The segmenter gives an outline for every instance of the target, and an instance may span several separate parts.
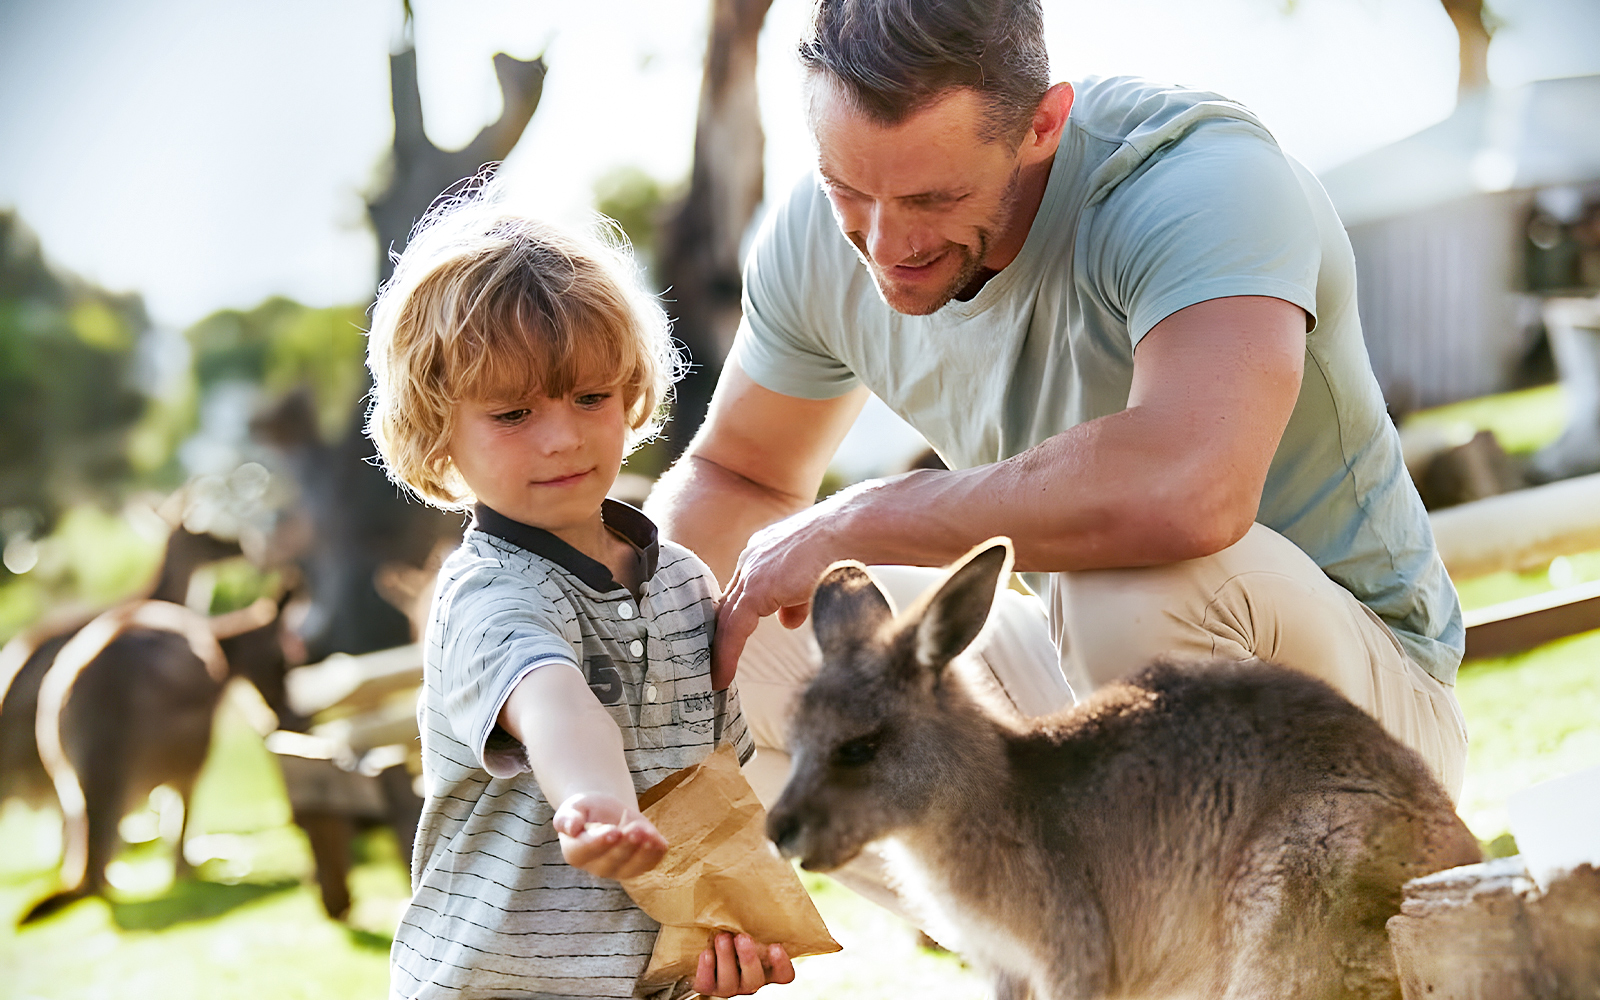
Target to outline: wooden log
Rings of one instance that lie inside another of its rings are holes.
[[[379,707],[313,726],[312,734],[346,748],[359,759],[375,748],[397,745],[414,746],[419,736],[416,715],[416,697],[395,699]]]
[[[1505,656],[1526,651],[1553,640],[1600,628],[1600,580],[1581,584],[1465,612],[1466,638],[1465,659]]]
[[[422,656],[419,644],[411,644],[356,656],[335,654],[320,662],[290,670],[285,678],[287,701],[295,711],[309,718],[327,712],[348,713],[366,711],[378,707],[396,692],[419,686],[422,680]]]
[[[1452,579],[1459,581],[1499,571],[1524,571],[1545,565],[1556,556],[1600,549],[1600,473],[1498,495],[1430,513],[1430,518],[1439,552]]]
[[[1586,864],[1553,880],[1548,891],[1541,893],[1518,856],[1448,870],[1407,883],[1401,913],[1387,922],[1404,1000],[1549,1000],[1600,995],[1600,874]]]

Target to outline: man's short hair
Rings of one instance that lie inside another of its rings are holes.
[[[987,108],[981,138],[1019,141],[1050,84],[1040,0],[817,0],[810,32],[799,46],[799,58],[808,71],[825,73],[841,85],[856,107],[882,124],[894,125],[954,88],[969,87],[983,96]]]
[[[518,215],[482,189],[472,189],[429,212],[417,226],[374,307],[367,358],[374,384],[366,425],[391,478],[433,505],[460,510],[475,500],[445,453],[457,404],[470,401],[518,401],[533,391],[560,398],[586,382],[615,385],[622,396],[632,448],[659,431],[660,410],[681,364],[663,309],[645,289],[624,240],[614,226],[591,235]]]

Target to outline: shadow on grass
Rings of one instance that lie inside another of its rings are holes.
[[[386,953],[390,950],[393,944],[393,938],[389,935],[352,927],[345,927],[346,934],[349,941],[352,945],[362,949]]]
[[[122,931],[147,931],[162,930],[181,923],[210,920],[223,915],[239,907],[270,895],[297,888],[300,884],[297,880],[287,879],[269,882],[228,884],[194,880],[185,880],[177,883],[165,894],[155,898],[130,902],[114,902],[110,904],[112,919]]]

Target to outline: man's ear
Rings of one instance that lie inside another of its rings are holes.
[[[1059,143],[1075,97],[1075,93],[1070,83],[1060,82],[1048,89],[1036,108],[1026,142],[1036,154],[1053,155]]]

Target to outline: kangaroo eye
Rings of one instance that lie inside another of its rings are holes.
[[[878,750],[879,738],[875,735],[851,740],[839,746],[835,752],[834,761],[837,765],[847,767],[859,767],[872,761]]]

